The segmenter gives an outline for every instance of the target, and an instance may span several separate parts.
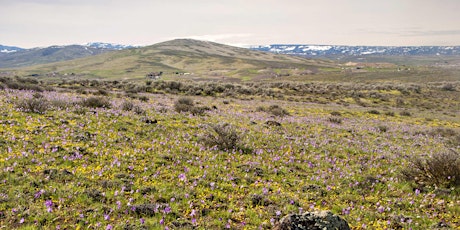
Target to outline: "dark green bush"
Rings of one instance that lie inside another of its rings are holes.
[[[236,128],[231,125],[227,123],[222,123],[215,125],[210,125],[210,130],[208,133],[201,137],[201,141],[207,146],[212,147],[216,147],[221,150],[227,150],[238,149],[240,144],[240,136],[236,130]]]
[[[368,113],[371,114],[378,115],[381,113],[377,110],[369,110]]]
[[[94,108],[111,108],[111,102],[105,97],[90,97],[85,99],[84,99],[81,101],[81,105],[85,107]]]
[[[187,97],[181,97],[175,102],[174,107],[175,111],[180,113],[184,112],[188,112],[193,114],[194,115],[203,115],[205,111],[209,110],[209,108],[207,107],[201,107],[194,105],[194,103],[192,99]]]
[[[449,187],[456,187],[460,186],[460,154],[453,150],[446,152],[441,152],[425,158],[419,157],[413,158],[409,163],[409,167],[406,167],[402,172],[403,178],[409,181],[415,182],[416,184],[426,186]]]
[[[411,113],[408,111],[403,111],[399,113],[401,114],[399,115],[404,116],[411,116]]]
[[[130,101],[124,101],[121,106],[121,109],[125,111],[129,111],[133,110],[134,106],[134,104]]]
[[[16,102],[16,107],[25,112],[29,112],[33,113],[44,114],[49,108],[49,103],[46,99],[42,98],[37,98],[33,97],[35,98],[29,98],[21,100],[17,103]]]
[[[337,116],[332,116],[334,117],[330,117],[328,118],[329,122],[335,123],[337,124],[341,124],[342,122],[342,118],[341,118]]]

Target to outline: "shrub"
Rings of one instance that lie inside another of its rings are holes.
[[[48,110],[49,106],[49,104],[47,100],[43,98],[27,98],[29,99],[24,99],[20,101],[16,104],[17,108],[18,108],[25,112],[30,112],[34,113],[43,114]]]
[[[460,186],[460,154],[453,150],[448,151],[450,152],[442,152],[435,154],[430,157],[426,158],[417,157],[410,161],[410,165],[405,169],[402,172],[404,179],[415,182],[416,184],[421,185],[436,186],[451,187]]]
[[[341,116],[342,114],[340,112],[336,111],[332,111],[330,114],[333,116]]]
[[[146,111],[142,108],[140,106],[136,105],[136,107],[135,105],[133,109],[132,109],[135,114],[141,115],[145,115],[146,113]]]
[[[376,129],[380,132],[387,132],[388,131],[388,127],[383,125],[379,125],[381,126],[377,126]]]
[[[399,115],[404,116],[411,116],[411,113],[407,111],[403,111],[399,113],[401,114]]]
[[[133,110],[134,106],[134,104],[130,101],[124,101],[121,106],[121,109],[125,111],[129,111]]]
[[[225,150],[238,149],[240,142],[240,137],[238,133],[235,128],[231,125],[227,123],[222,123],[215,125],[210,125],[211,131],[203,136],[201,137],[201,141],[206,145],[210,147],[216,147],[221,150]]]
[[[96,95],[100,95],[107,96],[109,94],[108,91],[107,91],[104,89],[98,89],[97,91],[92,94]]]
[[[90,97],[81,101],[81,105],[85,107],[94,108],[111,108],[111,104],[109,100],[107,98],[103,97]]]
[[[391,111],[387,111],[386,113],[385,111],[385,115],[389,116],[393,116],[391,117],[395,116],[395,113]]]
[[[381,113],[377,110],[369,110],[368,113],[371,114],[378,115]]]
[[[190,98],[185,97],[181,97],[175,102],[174,107],[175,111],[180,113],[183,112],[189,112],[193,114],[194,115],[201,115],[206,111],[210,109],[207,107],[201,107],[195,106],[193,100]]]
[[[441,88],[442,90],[449,91],[454,91],[456,90],[455,86],[451,83],[448,83],[444,84]]]
[[[341,118],[337,116],[332,116],[334,117],[330,117],[328,118],[329,122],[335,123],[337,124],[341,124],[342,122],[342,118]]]
[[[258,106],[256,109],[257,112],[266,112],[271,114],[275,116],[282,116],[289,115],[289,113],[284,109],[278,105],[272,105],[268,107],[269,108],[262,106]]]

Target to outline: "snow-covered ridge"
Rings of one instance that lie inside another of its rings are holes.
[[[84,45],[84,46],[101,49],[121,50],[125,49],[134,48],[138,47],[139,46],[129,45],[125,45],[113,43],[94,42],[93,42],[85,44]]]
[[[6,46],[0,45],[0,53],[14,53],[18,51],[22,50],[22,48],[10,46]]]
[[[274,45],[252,46],[249,49],[284,54],[288,54],[304,56],[330,56],[339,55],[343,56],[348,55],[354,56],[369,55],[460,55],[460,46],[405,46],[401,47],[391,46],[351,46],[329,45],[315,45],[293,44],[272,44]]]

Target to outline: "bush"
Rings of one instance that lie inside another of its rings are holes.
[[[444,84],[441,88],[442,90],[449,91],[454,91],[456,90],[455,86],[451,83],[448,83]]]
[[[16,104],[17,108],[18,108],[25,112],[30,112],[34,113],[43,114],[48,110],[49,106],[49,104],[47,100],[43,98],[27,98],[29,99],[24,99],[20,101]]]
[[[134,106],[134,104],[130,101],[124,101],[121,106],[121,109],[124,111],[129,111],[133,110]]]
[[[407,117],[411,116],[411,113],[407,111],[403,111],[399,113],[401,114],[399,115],[404,116],[409,116]]]
[[[175,111],[180,113],[183,112],[189,112],[193,114],[194,115],[200,115],[204,114],[205,110],[206,111],[210,109],[207,107],[201,107],[195,106],[193,100],[189,98],[185,97],[181,97],[183,98],[180,98],[175,102],[174,107]]]
[[[369,110],[368,113],[371,114],[378,115],[381,113],[377,110]]]
[[[433,186],[450,187],[460,186],[460,154],[451,149],[449,152],[443,152],[435,154],[425,159],[420,157],[413,159],[408,167],[402,171],[402,175],[406,180],[415,182],[416,184],[421,185]]]
[[[94,108],[111,108],[111,104],[109,100],[107,98],[103,97],[90,97],[81,101],[81,105],[85,107]]]
[[[388,127],[383,125],[379,125],[381,126],[377,126],[376,129],[377,130],[380,132],[387,132],[388,131]]]
[[[342,118],[341,118],[337,116],[332,116],[334,117],[330,117],[328,118],[329,122],[335,123],[337,124],[341,124],[342,122]]]
[[[332,111],[330,114],[333,116],[342,116],[342,114],[340,112],[336,111]]]
[[[274,115],[277,116],[282,116],[289,115],[289,113],[283,108],[277,105],[272,105],[268,108],[268,112],[269,112]]]
[[[212,131],[208,133],[201,137],[201,141],[206,145],[210,147],[216,147],[221,150],[225,150],[238,149],[240,142],[240,137],[238,133],[235,128],[231,125],[227,123],[222,123],[215,125],[210,125]]]

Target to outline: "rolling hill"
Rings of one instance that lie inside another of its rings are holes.
[[[37,65],[76,59],[96,55],[114,50],[118,50],[118,48],[114,48],[101,46],[102,43],[92,43],[87,45],[79,45],[57,46],[53,46],[42,48],[23,49],[19,48],[15,49],[3,49],[5,52],[0,53],[0,68],[14,68],[30,66]]]
[[[89,79],[144,79],[148,72],[163,72],[163,78],[172,78],[185,75],[189,78],[221,79],[233,80],[274,77],[281,75],[288,75],[294,72],[311,73],[317,72],[321,68],[335,66],[334,62],[321,60],[314,60],[298,57],[257,51],[209,42],[186,39],[178,39],[144,47],[110,52],[93,56],[62,62],[33,66],[15,70],[21,74],[29,74],[47,76],[62,77],[63,75]]]

